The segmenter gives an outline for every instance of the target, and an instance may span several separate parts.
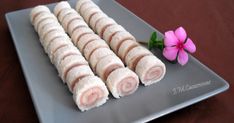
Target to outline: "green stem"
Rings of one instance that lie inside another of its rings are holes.
[[[164,40],[163,39],[159,40],[158,38],[157,40],[157,33],[155,32],[153,32],[150,39],[148,43],[148,47],[150,50],[154,48],[159,48],[157,49],[163,50],[164,46],[164,42],[163,44]]]

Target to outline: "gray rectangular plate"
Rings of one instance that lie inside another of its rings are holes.
[[[45,53],[39,42],[38,37],[32,26],[31,26],[29,17],[30,9],[25,9],[18,11],[6,14],[6,17],[20,61],[37,113],[41,122],[46,123],[60,123],[64,122],[69,123],[82,122],[80,123],[89,122],[94,122],[101,123],[106,122],[110,123],[125,122],[139,122],[148,121],[162,116],[190,105],[227,90],[229,86],[227,82],[201,63],[193,57],[191,56],[188,64],[183,67],[177,64],[171,64],[164,60],[159,51],[154,51],[157,56],[166,64],[167,70],[165,78],[158,83],[147,87],[140,86],[135,94],[116,100],[110,96],[110,100],[103,106],[81,113],[74,103],[72,98],[72,94],[68,91],[67,87],[63,84],[58,76],[56,70]],[[152,32],[157,30],[152,27],[123,7],[115,1],[111,0],[94,0],[100,6],[102,10],[115,19],[118,23],[122,25],[139,40],[148,40]],[[74,7],[76,1],[74,0],[69,2]],[[49,7],[52,8],[56,4],[50,4]],[[159,32],[160,36],[163,35]]]

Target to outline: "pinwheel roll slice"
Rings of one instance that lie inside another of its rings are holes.
[[[82,55],[80,55],[74,54],[76,55],[72,55],[68,56],[62,60],[60,64],[57,66],[59,66],[58,68],[59,76],[62,78],[63,82],[66,82],[67,76],[67,74],[69,71],[70,70],[74,67],[84,65],[88,65],[88,63]]]
[[[64,21],[61,22],[66,32],[68,32],[68,27],[70,23],[74,20],[82,20],[82,18],[79,14],[75,13],[72,13],[68,15],[62,20]]]
[[[139,45],[136,41],[132,40],[127,40],[123,42],[120,46],[117,55],[118,53],[118,56],[123,60],[121,61],[125,61],[125,57],[129,51],[135,47],[139,46]]]
[[[40,14],[45,12],[46,13],[50,13],[50,10],[48,9],[49,8],[43,5],[39,5],[35,7],[31,10],[30,15],[30,20],[33,25],[34,25],[35,18]]]
[[[52,14],[50,13],[42,13],[36,17],[35,20],[34,24],[34,28],[38,33],[38,28],[43,21],[50,18],[56,20],[58,19]]]
[[[81,28],[76,28],[72,34],[71,37],[74,44],[77,44],[79,40],[83,35],[88,34],[94,34],[94,33],[90,28],[86,27],[79,27]]]
[[[88,27],[88,25],[82,20],[81,20],[77,19],[79,20],[75,19],[73,20],[72,20],[68,23],[67,27],[69,28],[67,28],[68,32],[70,35],[73,34],[74,31],[78,28],[84,27]]]
[[[120,59],[115,55],[109,55],[105,57],[98,61],[96,68],[96,72],[103,81],[106,81],[107,78],[111,72],[119,68],[123,68],[124,66],[124,65]]]
[[[109,55],[114,55],[114,52],[108,48],[98,48],[98,49],[94,51],[90,57],[90,61],[89,59],[91,67],[92,68],[95,73],[96,71],[96,66],[99,61],[103,58]]]
[[[106,42],[101,39],[97,39],[99,40],[95,40],[88,43],[84,48],[84,49],[83,53],[86,59],[89,60],[91,55],[92,55],[93,52],[99,48],[109,48],[109,47],[106,43]]]
[[[83,4],[87,2],[90,2],[92,0],[80,0],[76,3],[76,7],[75,7],[77,12],[80,12],[80,9]]]
[[[136,72],[139,77],[141,81],[145,86],[150,85],[154,83],[159,82],[164,76],[166,72],[166,68],[164,63],[155,56],[153,55],[148,55],[150,56],[145,56],[137,63],[135,72]]]
[[[81,55],[81,54],[74,45],[68,45],[59,49],[54,53],[54,58],[53,56],[52,63],[56,66],[54,67],[58,68],[58,66],[62,60],[66,58],[67,56],[72,55]]]
[[[119,48],[122,43],[127,40],[136,40],[129,32],[125,31],[122,31],[117,33],[111,38],[113,39],[109,42],[110,44],[110,46],[115,53],[118,53]]]
[[[82,77],[90,76],[94,76],[93,72],[92,71],[88,65],[81,65],[79,66],[75,66],[68,71],[66,78],[66,82],[68,87],[71,92],[73,92],[74,87],[76,83],[79,83],[80,79],[84,78]]]
[[[98,13],[94,14],[91,18],[90,16],[90,20],[89,24],[94,31],[96,32],[96,24],[103,18],[107,18],[108,16],[106,14],[102,13]]]
[[[73,92],[73,98],[78,107],[81,111],[85,111],[95,107],[98,107],[105,103],[107,101],[109,93],[105,85],[101,79],[95,76],[87,76],[83,78],[77,83],[76,82]]]
[[[88,9],[84,12],[83,16],[85,21],[89,24],[90,20],[90,19],[93,15],[97,13],[101,13],[102,12],[99,8],[95,7],[92,7]]]
[[[125,60],[126,65],[132,70],[135,71],[135,68],[140,59],[144,57],[144,56],[151,55],[153,54],[148,50],[145,48],[141,46],[138,46],[134,48],[127,53]]]
[[[99,20],[96,24],[96,31],[98,35],[102,38],[103,38],[103,34],[106,28],[109,26],[116,24],[116,23],[112,18],[106,17],[108,18],[103,18]]]
[[[51,60],[52,63],[52,59],[55,59],[53,57],[55,52],[59,49],[68,45],[73,45],[70,39],[68,39],[65,37],[60,37],[55,39],[46,47],[48,48],[45,48]]]
[[[139,83],[139,79],[137,75],[134,72],[127,68],[119,68],[110,73],[110,75],[108,77],[106,82],[108,87],[112,94],[115,98],[118,98],[129,95],[133,93],[137,90]]]
[[[100,40],[100,37],[98,35],[94,34],[87,34],[83,36],[82,36],[78,42],[76,46],[78,46],[79,50],[83,53],[84,47],[90,42],[96,40]]]
[[[113,25],[112,25],[106,28],[106,29],[103,34],[103,38],[109,45],[109,43],[112,39],[112,38],[116,33],[121,31],[125,31],[125,29],[120,25],[115,24]]]
[[[54,11],[53,11],[56,17],[57,15],[57,17],[60,16],[61,11],[64,9],[71,8],[70,4],[66,1],[61,1],[63,2],[59,2],[54,8]]]

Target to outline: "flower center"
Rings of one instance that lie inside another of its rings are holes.
[[[183,49],[184,48],[184,44],[181,42],[180,41],[177,45],[178,50],[179,49]]]

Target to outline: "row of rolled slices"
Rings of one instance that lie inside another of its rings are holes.
[[[115,53],[115,54],[119,56],[126,66],[135,72],[139,77],[141,81],[144,85],[150,85],[159,81],[163,78],[166,72],[166,68],[164,63],[150,52],[149,50],[139,45],[133,35],[132,35],[127,31],[113,19],[107,15],[91,0],[79,0],[76,5],[76,11],[79,12],[86,22],[100,37],[106,41],[106,42],[111,48]]]
[[[57,4],[54,9],[54,13],[58,18],[60,22],[65,30],[72,38],[73,44],[75,44],[89,62],[92,69],[105,83],[112,94],[115,98],[117,98],[131,94],[137,90],[139,83],[139,79],[137,75],[133,71],[126,67],[124,65],[120,58],[112,51],[103,39],[102,39],[96,34],[89,27],[80,15],[73,9],[71,7],[68,2],[63,1]]]
[[[139,83],[139,78],[144,85],[150,85],[159,81],[164,77],[166,70],[165,65],[147,49],[139,45],[134,37],[120,25],[117,24],[113,19],[109,17],[91,0],[79,0],[76,5],[76,10],[72,9],[68,2],[64,1],[58,3],[54,8],[54,13],[53,15],[46,6],[38,6],[32,9],[31,14],[31,21],[35,29],[38,33],[41,43],[50,59],[57,69],[60,77],[68,86],[69,90],[73,93],[73,97],[77,105],[81,111],[87,110],[104,104],[108,98],[108,88],[112,95],[116,98],[132,94],[137,90]]]
[[[59,75],[65,84],[66,83],[69,89],[73,94],[73,98],[75,102],[81,111],[88,110],[92,108],[97,107],[105,103],[108,98],[109,93],[103,81],[99,77],[95,76],[90,67],[88,63],[81,53],[73,44],[71,40],[62,27],[59,23],[56,17],[50,11],[46,6],[38,6],[33,8],[31,12],[31,22],[39,36],[42,45],[45,51],[48,55],[51,61],[54,65],[58,71]]]

